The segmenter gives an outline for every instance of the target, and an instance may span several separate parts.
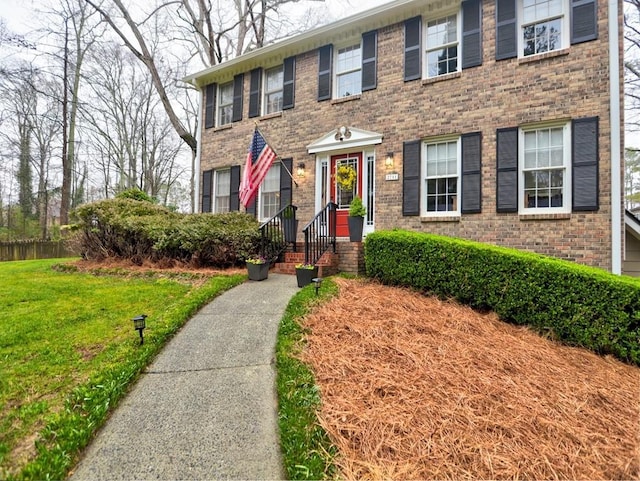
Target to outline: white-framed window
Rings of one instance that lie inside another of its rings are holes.
[[[530,128],[524,127],[520,129],[519,152],[519,210],[523,213],[567,213],[571,211],[571,160],[571,132],[570,123],[564,123]]]
[[[342,48],[337,49],[335,73],[336,79],[335,83],[336,87],[336,98],[340,98],[360,94],[362,91],[362,75],[361,71],[362,65],[362,56],[361,45],[357,44]]]
[[[284,69],[282,64],[280,66],[265,70],[264,79],[264,104],[263,113],[268,114],[282,111],[283,101],[283,91]]]
[[[267,173],[260,187],[259,198],[259,218],[262,220],[267,220],[274,216],[280,209],[280,170],[281,166],[280,162],[274,162]]]
[[[568,7],[565,0],[523,0],[519,3],[520,25],[520,54],[524,57],[561,49],[568,46],[569,31],[566,11]]]
[[[224,125],[232,123],[233,113],[233,106],[234,86],[232,81],[224,84],[219,84],[218,95],[218,125]]]
[[[458,23],[459,16],[456,13],[448,16],[437,19],[427,21],[426,30],[426,77],[431,78],[459,71],[460,64],[459,60],[460,30]]]
[[[424,216],[451,215],[460,215],[460,209],[459,195],[460,183],[461,159],[460,137],[455,138],[437,139],[423,142],[422,171],[424,184],[422,204],[422,211]]]
[[[230,206],[230,187],[231,169],[221,169],[214,172],[214,213],[224,213],[229,212]]]

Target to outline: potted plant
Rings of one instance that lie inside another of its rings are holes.
[[[246,263],[248,274],[250,280],[259,281],[267,279],[270,265],[266,258],[260,256],[255,257],[247,258]]]
[[[361,242],[362,238],[364,219],[366,214],[366,210],[359,196],[355,196],[350,204],[349,211],[348,222],[350,241],[353,242]]]
[[[301,288],[311,283],[313,279],[318,277],[318,267],[312,264],[303,264],[296,264],[296,275],[298,286]]]
[[[281,215],[281,221],[282,219],[285,241],[288,243],[292,243],[296,241],[297,230],[298,226],[298,220],[295,215],[295,207],[289,204],[283,211]]]

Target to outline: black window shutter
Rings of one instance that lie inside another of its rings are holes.
[[[243,92],[244,74],[239,74],[234,77],[233,109],[233,113],[232,120],[234,122],[242,120],[243,98]]]
[[[372,90],[377,87],[377,31],[372,31],[362,34],[362,91]]]
[[[572,122],[572,208],[575,211],[594,211],[599,209],[599,120],[597,116],[590,118],[577,119]]]
[[[201,210],[203,213],[212,211],[212,186],[213,170],[203,171],[202,178],[202,187]]]
[[[292,178],[290,174],[292,172],[293,160],[292,158],[286,158],[281,161],[283,165],[280,170],[280,207],[281,209],[292,203]]]
[[[250,84],[249,107],[249,118],[256,117],[260,115],[261,94],[262,76],[262,68],[256,68],[251,71],[250,76]]]
[[[597,39],[598,38],[597,17],[597,0],[572,0],[571,5],[571,44],[575,44]]]
[[[318,85],[318,101],[331,99],[332,64],[332,51],[333,49],[331,44],[319,48],[319,62]]]
[[[205,127],[206,129],[214,127],[215,123],[215,110],[216,98],[217,84],[213,83],[206,86],[205,95]]]
[[[403,147],[403,216],[416,216],[420,215],[420,181],[421,161],[420,150],[421,142],[418,140],[414,141],[404,142]]]
[[[294,56],[284,59],[283,72],[283,110],[294,108],[295,96],[295,68],[296,64]]]
[[[240,177],[240,166],[232,166],[230,169],[230,192],[229,211],[239,211],[240,209],[239,193]]]
[[[465,0],[462,4],[462,22],[463,26],[462,39],[462,68],[464,69],[481,65],[482,63],[482,4],[481,0]]]
[[[496,60],[500,60],[517,57],[517,19],[516,0],[496,0]]]
[[[461,191],[461,211],[463,214],[480,213],[482,203],[481,192],[481,132],[476,132],[462,135],[461,140],[461,149],[462,157],[461,162],[462,166]]]
[[[404,61],[404,80],[408,81],[421,78],[421,17],[419,16],[406,20],[404,24],[405,30]]]
[[[497,166],[496,207],[497,212],[518,212],[518,128],[497,129]]]

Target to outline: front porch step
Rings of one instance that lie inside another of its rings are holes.
[[[318,262],[319,269],[318,276],[323,277],[333,275],[339,272],[343,272],[357,275],[364,274],[364,247],[362,242],[337,241],[336,246],[336,254],[329,250],[325,252]],[[273,268],[274,272],[284,274],[295,275],[295,265],[304,263],[304,244],[298,243],[296,252],[289,251],[284,254],[284,262],[276,263]]]

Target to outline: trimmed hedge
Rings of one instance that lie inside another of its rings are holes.
[[[261,237],[257,220],[252,215],[236,212],[221,214],[179,214],[155,203],[127,198],[115,198],[80,206],[75,212],[78,222],[73,228],[78,232],[81,256],[91,259],[103,259],[108,257],[125,258],[139,264],[145,260],[170,262],[174,260],[200,266],[224,267],[241,264],[246,258],[256,254],[260,245]]]
[[[365,263],[367,275],[386,284],[405,286],[447,298],[454,298],[477,309],[495,311],[504,321],[529,326],[539,332],[548,334],[567,344],[584,347],[601,354],[611,354],[624,361],[640,365],[640,282],[634,278],[614,275],[599,269],[576,264],[571,262],[506,248],[429,234],[401,231],[380,231],[368,235],[365,244]]]

